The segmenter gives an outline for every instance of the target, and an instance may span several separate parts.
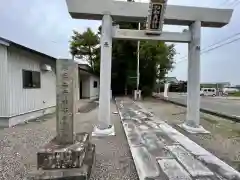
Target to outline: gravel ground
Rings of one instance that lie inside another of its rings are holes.
[[[122,125],[120,121],[119,115],[117,113],[116,115],[112,114],[112,118],[111,118],[115,126],[115,128],[116,136],[100,138],[93,138],[93,143],[97,144],[96,145],[96,165],[95,170],[93,174],[92,180],[138,180],[138,176],[135,167],[131,154],[126,138],[124,132]],[[117,111],[115,105],[113,105],[112,108],[112,112],[113,112]]]
[[[92,102],[88,102],[86,106],[80,107],[78,110],[79,113],[87,113],[93,110],[98,107],[98,103],[94,101],[90,101]]]
[[[49,141],[56,135],[55,126],[55,114],[41,119],[41,122],[29,122],[28,124],[17,126],[12,128],[0,129],[0,180],[22,180],[31,169],[36,167],[36,153],[40,147]],[[112,115],[112,119],[115,125],[116,131],[116,136],[103,138],[94,138],[92,139],[96,146],[96,166],[93,171],[93,175],[92,179],[107,180],[116,179],[126,180],[130,179],[133,180],[137,180],[138,178],[128,145],[121,125],[119,115]],[[92,132],[93,127],[97,119],[97,109],[96,109],[88,113],[78,114],[77,119],[75,122],[75,131],[79,132],[83,131],[88,132]],[[115,105],[112,105],[112,111],[116,111]]]
[[[237,123],[217,117],[201,113],[201,125],[206,129],[211,132],[211,134],[205,135],[195,135],[189,134],[182,130],[176,125],[183,123],[186,117],[186,108],[171,104],[171,103],[164,102],[160,100],[157,100],[150,98],[143,100],[142,103],[146,109],[147,109],[158,117],[165,121],[170,125],[171,125],[182,133],[187,136],[195,142],[203,147],[239,171],[240,171],[240,123]]]

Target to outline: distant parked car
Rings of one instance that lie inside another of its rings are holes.
[[[216,96],[217,92],[216,88],[201,88],[200,95],[201,96]]]

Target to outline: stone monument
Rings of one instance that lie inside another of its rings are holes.
[[[30,173],[26,180],[51,180],[55,179],[58,180],[73,179],[82,179],[86,180],[90,178],[91,170],[94,162],[95,152],[95,146],[90,141],[90,134],[83,132],[75,134],[74,131],[74,122],[76,111],[76,103],[77,97],[76,93],[77,87],[76,89],[77,80],[76,71],[78,70],[77,65],[74,61],[66,59],[57,60],[57,67],[56,71],[57,75],[57,103],[56,116],[57,122],[56,124],[57,136],[54,138],[41,149],[37,152],[37,170]]]

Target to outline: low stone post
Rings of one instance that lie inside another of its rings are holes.
[[[164,97],[167,98],[168,96],[168,91],[170,83],[169,85],[169,83],[165,83],[164,90]]]

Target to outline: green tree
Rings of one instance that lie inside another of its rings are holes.
[[[165,43],[157,41],[141,41],[140,48],[140,87],[143,91],[144,95],[149,95],[152,91],[156,82],[156,78],[160,79],[164,78],[168,71],[173,68],[173,59],[175,54],[175,50],[174,45],[166,45]],[[137,76],[136,72],[137,66],[137,41],[119,40],[113,40],[112,59],[112,87],[113,93],[119,94],[123,94],[126,87],[127,87],[130,93],[136,88],[136,84]],[[75,31],[72,37],[70,46],[70,50],[73,55],[80,58],[85,57],[95,73],[100,73],[100,48],[99,41],[101,33],[101,27],[99,27],[98,33],[95,34],[89,27],[86,31],[81,34]],[[138,23],[129,23],[117,22],[121,29],[138,29]],[[143,25],[140,27],[144,28]]]
[[[144,92],[142,92],[146,95],[149,95],[152,91],[155,85],[156,79],[156,78],[160,79],[164,78],[168,71],[172,69],[173,67],[175,51],[174,45],[167,45],[163,42],[155,41],[142,41],[140,45],[140,76],[141,74],[140,81],[140,86]]]
[[[99,72],[99,58],[100,51],[99,38],[98,34],[95,34],[89,27],[87,30],[82,33],[76,32],[78,31],[73,31],[73,36],[71,37],[70,46],[70,51],[72,55],[78,58],[87,60],[87,61],[94,72]]]

